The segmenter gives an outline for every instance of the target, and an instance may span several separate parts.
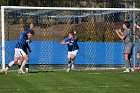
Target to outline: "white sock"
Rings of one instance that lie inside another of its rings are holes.
[[[29,68],[24,68],[26,69],[26,73],[30,72],[29,71]]]
[[[12,61],[7,65],[10,67],[16,62]]]
[[[4,71],[8,71],[9,67],[6,67]]]
[[[71,66],[70,62],[69,64],[68,62],[68,68],[72,67]]]
[[[75,62],[71,60],[71,63],[73,63]]]
[[[6,71],[16,62],[13,61],[11,61],[5,69]]]
[[[23,68],[27,62],[24,60],[22,63],[20,70],[23,70]]]

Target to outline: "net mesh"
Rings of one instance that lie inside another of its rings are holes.
[[[70,10],[60,10],[30,9],[5,9],[5,30],[6,52],[6,64],[8,64],[12,59],[13,61],[14,53],[14,48],[17,40],[22,32],[21,27],[24,24],[28,25],[29,22],[33,22],[36,26],[32,29],[35,31],[35,35],[33,38],[33,42],[29,45],[32,49],[32,53],[29,53],[29,60],[30,68],[33,70],[63,70],[67,68],[67,46],[63,46],[59,43],[69,34],[67,33],[71,31],[75,31],[77,32],[76,36],[78,37],[78,42],[80,49],[78,54],[76,57],[75,62],[76,68],[74,69],[80,70],[100,68],[120,68],[124,66],[123,57],[123,43],[118,37],[115,32],[116,27],[117,28],[121,28],[123,20],[129,20],[131,23],[133,20],[133,11],[100,11]],[[140,17],[138,15],[140,14],[137,10],[136,13],[136,21],[140,21]]]

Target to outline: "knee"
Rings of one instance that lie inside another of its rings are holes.
[[[124,60],[128,60],[128,56],[129,58],[128,54],[124,54]]]
[[[26,61],[28,61],[28,56],[25,56],[24,59]]]
[[[140,58],[140,53],[137,53],[136,56],[136,58]]]
[[[71,58],[71,60],[74,60],[75,58],[74,54]]]

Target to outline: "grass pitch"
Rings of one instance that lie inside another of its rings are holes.
[[[0,73],[0,93],[139,93],[140,89],[140,71],[128,73],[122,73],[122,71],[114,70],[116,71],[95,71],[79,72],[81,71],[75,72],[68,72],[70,73],[62,72],[34,72],[23,75],[19,74],[16,72],[9,72],[8,75],[4,75],[3,73]]]

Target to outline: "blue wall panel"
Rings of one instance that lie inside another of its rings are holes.
[[[80,49],[76,58],[75,61],[76,64],[124,64],[123,59],[123,43],[111,43],[93,42],[78,42]],[[66,64],[67,62],[67,46],[65,45],[61,45],[60,42],[56,42],[42,41],[33,41],[30,45],[30,46],[32,49],[32,53],[29,53],[29,63],[32,64]],[[14,51],[14,47],[16,43],[16,41],[7,41],[6,44],[6,63],[9,63],[12,59],[13,61]],[[1,49],[0,51],[1,53]]]

